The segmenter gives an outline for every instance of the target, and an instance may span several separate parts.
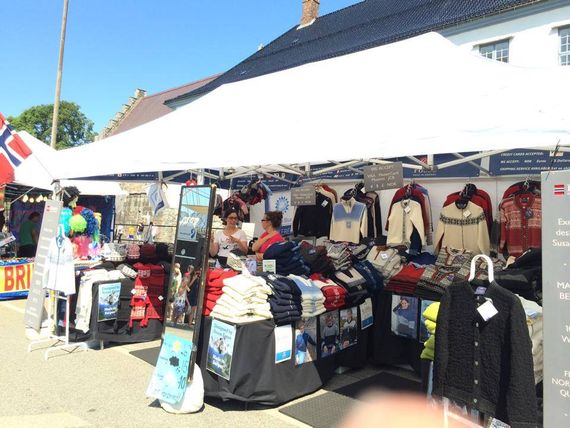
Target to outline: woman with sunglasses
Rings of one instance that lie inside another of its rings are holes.
[[[264,231],[256,241],[252,244],[252,250],[256,253],[257,259],[259,261],[263,260],[263,253],[274,243],[284,242],[284,239],[279,232],[282,223],[283,215],[281,211],[270,211],[265,213],[265,214],[261,221]]]
[[[224,229],[216,231],[212,237],[209,250],[210,256],[214,257],[217,256],[219,263],[224,266],[227,264],[227,257],[231,251],[238,249],[247,254],[248,248],[246,234],[237,226],[238,220],[238,216],[236,211],[228,211],[226,214],[225,221],[226,225]]]

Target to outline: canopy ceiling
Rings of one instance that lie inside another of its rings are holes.
[[[431,154],[549,146],[570,144],[570,125],[567,102],[570,97],[570,67],[543,69],[522,68],[486,59],[461,49],[436,33],[429,33],[415,38],[222,86],[201,98],[158,119],[112,137],[87,145],[58,152],[58,178],[69,178],[133,172],[231,168],[242,166],[317,163],[331,160],[372,159]]]
[[[54,171],[56,171],[58,166],[58,152],[49,146],[25,131],[19,131],[18,133],[31,150],[32,154],[21,163],[15,170],[15,183],[44,190],[52,190],[55,177]],[[61,180],[61,186],[75,186],[84,195],[116,195],[129,194],[120,188],[119,183],[100,181],[78,180]]]

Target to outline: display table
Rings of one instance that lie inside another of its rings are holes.
[[[0,260],[0,300],[5,300],[17,298],[26,297],[30,287],[34,261],[33,259],[25,258],[10,259]]]
[[[275,364],[275,326],[273,320],[260,321],[248,324],[237,325],[231,369],[231,373],[229,381],[207,370],[206,364],[212,317],[203,317],[198,345],[197,363],[201,370],[204,381],[205,395],[226,400],[232,399],[246,403],[254,403],[275,406],[311,393],[321,388],[334,374],[335,369],[341,365],[351,367],[362,367],[366,362],[370,336],[372,328],[358,331],[358,344],[338,352],[333,356],[296,366],[294,357],[290,360]]]

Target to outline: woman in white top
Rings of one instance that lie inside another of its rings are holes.
[[[232,250],[238,249],[246,253],[248,253],[247,238],[244,232],[237,227],[238,219],[238,214],[234,211],[228,211],[224,220],[225,220],[226,225],[224,229],[215,232],[212,237],[209,250],[211,256],[213,257],[217,256],[220,263],[225,266],[227,262],[227,257]]]

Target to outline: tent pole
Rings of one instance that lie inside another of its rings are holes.
[[[510,150],[496,150],[490,151],[482,152],[459,159],[443,163],[437,166],[437,169],[443,169],[470,161],[479,159],[493,155],[498,154],[505,152]]]
[[[414,156],[407,156],[408,158],[409,159],[421,166],[424,168],[422,169],[431,170],[432,168],[432,167]]]
[[[342,163],[338,163],[337,165],[325,168],[322,169],[314,172],[313,174],[315,175],[319,175],[327,173],[331,171],[333,171],[350,166],[363,162],[363,160],[354,160]]]
[[[393,162],[394,161],[390,161],[378,159],[370,159],[369,162],[375,164],[392,164]],[[404,168],[419,170],[423,170],[422,166],[405,163],[402,164]]]
[[[473,166],[481,171],[487,175],[492,175],[489,170],[478,164],[472,161],[467,161],[467,163]],[[453,153],[452,155],[460,159],[465,159],[465,156],[462,155],[458,153]]]

